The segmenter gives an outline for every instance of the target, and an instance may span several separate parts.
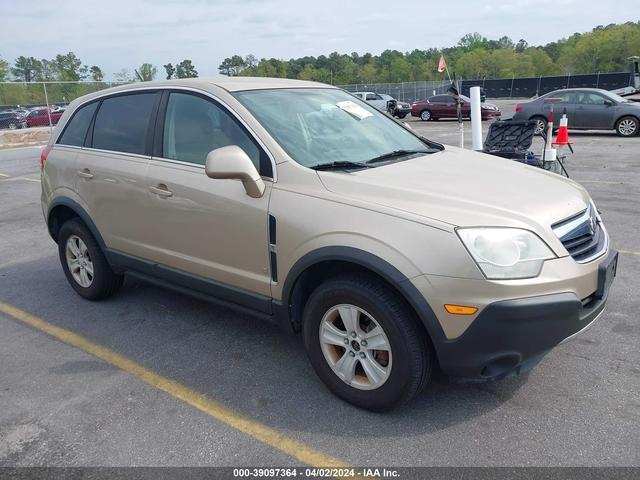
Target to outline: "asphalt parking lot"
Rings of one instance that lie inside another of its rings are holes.
[[[359,410],[331,395],[312,372],[299,337],[285,333],[276,326],[172,292],[130,280],[115,298],[99,303],[84,301],[68,286],[58,262],[56,246],[47,233],[40,208],[39,147],[0,150],[0,460],[0,466],[122,466],[161,465],[282,466],[333,461],[362,466],[640,466],[640,324],[638,319],[640,282],[640,137],[622,139],[611,133],[572,133],[575,151],[566,164],[571,176],[589,190],[601,212],[615,247],[621,251],[618,277],[613,286],[606,312],[592,328],[573,341],[555,348],[531,374],[491,383],[451,383],[439,378],[414,403],[388,414],[374,414]],[[87,344],[69,345],[16,318],[15,308],[32,315],[49,326],[60,327],[151,372],[145,377],[122,369],[83,350]],[[422,122],[407,118],[412,128],[431,139],[457,145],[457,123],[449,121]],[[470,123],[464,125],[470,145]],[[505,113],[513,105],[504,102]]]

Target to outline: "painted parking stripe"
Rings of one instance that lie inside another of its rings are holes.
[[[345,462],[316,450],[295,439],[289,437],[266,425],[245,416],[209,398],[203,394],[148,369],[132,360],[69,330],[54,325],[40,318],[11,305],[0,302],[0,311],[13,319],[39,330],[64,343],[84,351],[126,372],[148,384],[184,402],[223,423],[273,448],[294,458],[304,464],[315,467],[325,467],[344,468],[348,466]]]
[[[3,178],[9,178],[9,175],[2,173],[0,173],[0,177]]]
[[[640,251],[639,251],[620,250],[618,251],[622,254],[628,255],[639,256],[640,256]]]

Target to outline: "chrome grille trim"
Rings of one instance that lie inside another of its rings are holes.
[[[551,226],[553,231],[575,261],[582,264],[590,262],[603,255],[609,249],[609,239],[608,234],[594,205],[592,204],[583,211],[569,218],[556,223]]]

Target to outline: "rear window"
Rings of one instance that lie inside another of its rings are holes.
[[[84,106],[77,110],[65,128],[58,142],[59,144],[77,146],[83,146],[88,127],[98,104],[99,103],[95,102]]]
[[[148,93],[130,94],[113,97],[103,100],[96,116],[92,146],[94,148],[128,153],[141,154],[145,153],[146,140],[151,116],[156,96],[155,92]]]

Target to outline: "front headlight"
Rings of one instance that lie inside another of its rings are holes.
[[[459,228],[457,232],[461,240],[487,279],[510,279],[529,278],[538,276],[545,260],[557,258],[547,245],[536,235],[530,231],[516,228],[497,228]]]

